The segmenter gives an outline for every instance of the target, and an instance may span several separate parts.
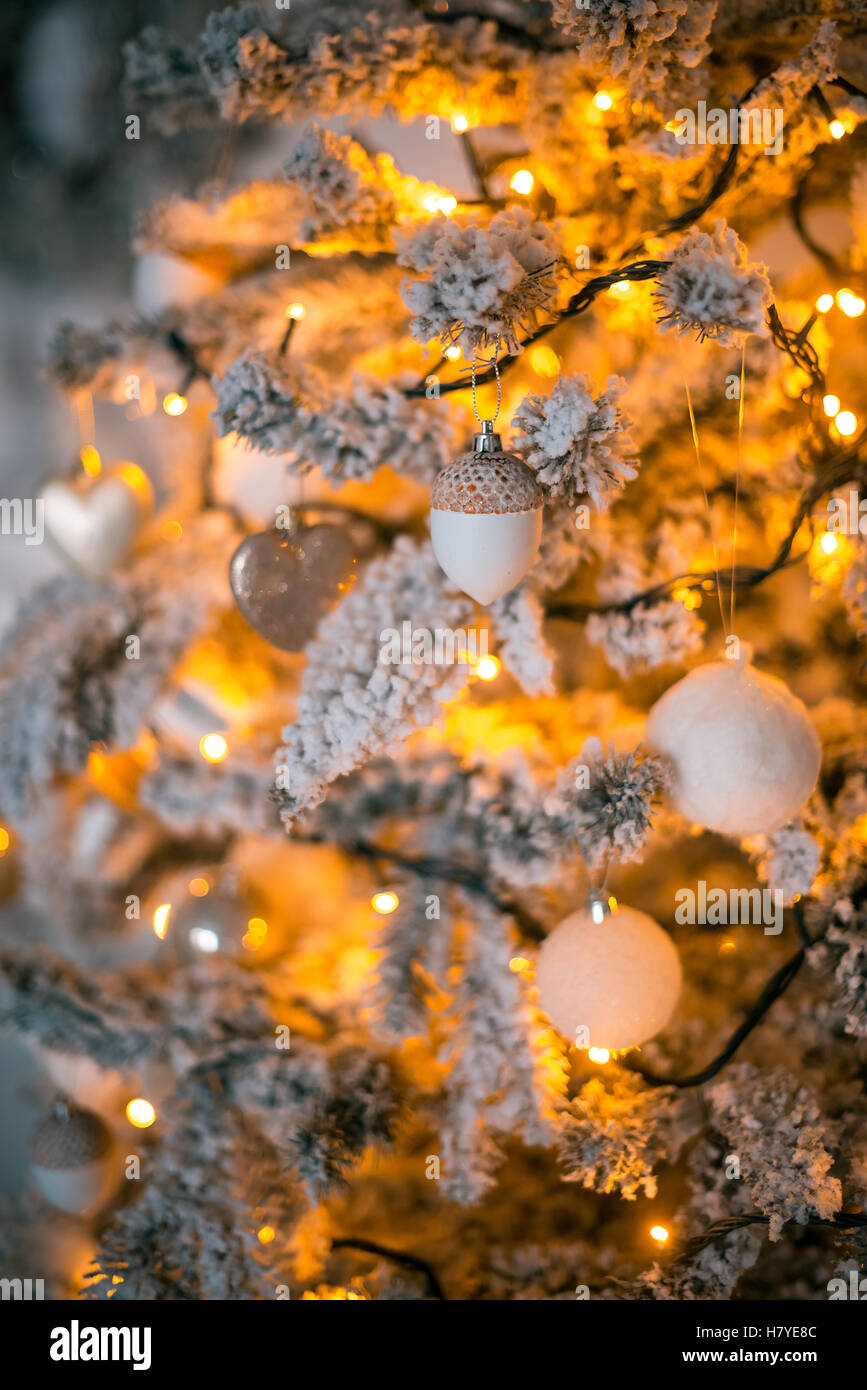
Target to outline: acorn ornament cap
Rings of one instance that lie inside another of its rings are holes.
[[[678,1001],[683,977],[678,953],[668,934],[648,915],[626,906],[614,909],[599,899],[564,919],[543,942],[537,958],[536,977],[540,1005],[556,1028],[568,1041],[581,1048],[620,1050],[635,1047],[655,1036],[666,1025]]]
[[[119,1182],[120,1170],[115,1161],[115,1144],[111,1131],[99,1115],[60,1097],[48,1113],[37,1125],[30,1138],[30,1153],[34,1180],[42,1194],[53,1206],[70,1214],[85,1216],[100,1210],[112,1196]]]
[[[800,811],[816,784],[821,761],[821,746],[804,704],[777,678],[758,672],[752,665],[749,644],[741,644],[738,659],[707,663],[691,671],[660,698],[649,713],[645,738],[650,751],[667,757],[673,769],[671,800],[676,810],[693,822],[717,832],[738,837],[769,834],[791,821]]]

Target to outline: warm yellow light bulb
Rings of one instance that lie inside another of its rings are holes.
[[[519,973],[529,968],[529,961],[525,958],[521,956],[515,956],[509,960],[509,969],[514,973]]]
[[[156,1118],[156,1113],[152,1104],[144,1098],[136,1097],[128,1102],[126,1109],[127,1118],[135,1127],[146,1128],[153,1124]]]
[[[223,736],[216,733],[204,735],[200,742],[199,746],[202,756],[209,762],[219,762],[225,757],[228,750],[227,742]]]
[[[613,104],[613,99],[609,93],[603,90],[599,90],[593,97],[593,104],[601,111],[605,111],[610,110]]]
[[[188,404],[187,398],[176,392],[170,392],[164,397],[163,404],[163,409],[166,414],[172,416],[180,416],[186,411]]]
[[[452,122],[453,129],[459,133],[463,133],[467,131],[469,127],[469,122],[466,116],[462,113],[458,113],[453,117]]]
[[[844,288],[837,292],[836,301],[841,310],[849,317],[856,317],[862,315],[867,305],[863,298],[855,294],[849,289]]]
[[[840,120],[834,119],[829,123],[828,128],[830,133],[834,139],[841,139],[846,133],[846,127]]]
[[[660,1243],[665,1243],[669,1237],[669,1231],[663,1225],[654,1225],[650,1230],[650,1234],[653,1239]]]
[[[560,365],[560,360],[556,352],[546,344],[538,344],[531,349],[529,358],[531,367],[538,375],[548,378],[556,377],[559,373]]]
[[[816,307],[819,312],[824,313],[828,312],[833,305],[834,301],[833,295],[829,293],[825,293],[820,295],[816,302]]]
[[[371,900],[371,905],[376,912],[385,915],[392,913],[399,905],[399,898],[394,892],[388,891],[383,891],[375,893]]]
[[[265,1244],[269,1244],[275,1239],[276,1233],[273,1227],[265,1224],[257,1233],[260,1243]]]
[[[306,312],[304,305],[299,302],[294,302],[288,306],[285,312],[285,316],[294,320],[300,320],[305,316]]]
[[[436,209],[445,215],[449,215],[454,212],[457,207],[457,199],[451,195],[437,197],[436,204]]]
[[[611,286],[611,292],[620,295],[624,295],[630,292],[632,286],[630,281],[626,280],[621,280]]]
[[[196,897],[203,897],[208,894],[210,886],[208,880],[201,876],[197,876],[189,881],[189,890],[192,895]]]
[[[823,408],[825,413],[829,418],[833,418],[839,411],[841,406],[840,398],[833,394],[826,394],[823,399]]]
[[[4,855],[8,850],[10,843],[10,836],[5,827],[0,826],[0,856]]]
[[[169,917],[171,912],[171,904],[166,903],[159,906],[155,909],[153,916],[153,928],[155,933],[160,939],[164,938],[167,929]]]
[[[498,675],[500,668],[500,663],[496,657],[490,656],[486,656],[479,661],[475,669],[477,674],[482,680],[489,681],[493,680]]]
[[[603,1048],[591,1047],[588,1051],[588,1056],[590,1060],[596,1063],[601,1064],[607,1063],[610,1058],[610,1050]]]
[[[423,201],[423,205],[426,210],[430,212],[435,212],[437,209],[439,199],[437,194],[428,194]]]
[[[534,183],[534,178],[531,172],[525,169],[519,169],[513,176],[511,180],[510,187],[516,192],[523,195],[529,195],[533,189]]]
[[[829,532],[827,532],[822,535],[820,542],[820,546],[823,552],[829,555],[833,553],[837,545],[837,539],[835,535]]]
[[[101,458],[98,450],[92,445],[85,445],[80,452],[80,460],[85,473],[92,478],[99,476],[101,469]]]
[[[264,919],[257,917],[249,919],[246,932],[242,940],[242,945],[249,950],[259,950],[262,946],[268,933],[268,926]]]
[[[850,436],[855,433],[857,426],[857,417],[850,411],[840,411],[836,416],[834,422],[837,429],[841,435]]]
[[[445,354],[446,358],[453,361],[458,359],[461,355],[461,348],[455,345],[452,345],[445,350]]]

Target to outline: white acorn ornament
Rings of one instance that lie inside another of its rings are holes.
[[[816,784],[821,761],[821,746],[805,705],[777,678],[761,673],[750,664],[752,651],[745,643],[737,659],[707,663],[691,671],[664,694],[651,709],[646,726],[646,741],[650,751],[666,756],[674,770],[670,796],[675,809],[691,821],[713,831],[737,837],[769,834],[787,824],[799,813]]]
[[[431,489],[430,531],[434,553],[443,571],[459,588],[482,605],[488,605],[514,587],[532,566],[541,540],[543,497],[532,470],[517,456],[504,452],[493,421],[483,421],[474,439],[473,450],[457,458],[438,475]]]
[[[125,463],[94,479],[80,478],[76,481],[52,480],[42,490],[45,528],[57,547],[82,571],[96,578],[106,577],[129,553],[152,506],[152,489],[147,477],[137,465]]]
[[[114,1138],[109,1128],[99,1115],[64,1098],[59,1098],[48,1113],[37,1125],[30,1138],[30,1152],[33,1178],[42,1194],[53,1206],[70,1214],[85,1216],[99,1211],[109,1200],[118,1186],[119,1174]]]
[[[536,977],[540,1005],[560,1034],[578,1047],[617,1050],[633,1048],[655,1036],[669,1021],[681,993],[682,973],[678,952],[667,933],[649,915],[622,905],[612,911],[607,902],[596,900],[564,919],[543,942],[537,958]]]

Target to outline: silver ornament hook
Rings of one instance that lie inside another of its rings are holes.
[[[490,363],[485,363],[493,368],[497,386],[497,398],[496,407],[493,415],[489,421],[483,421],[478,411],[476,391],[476,375],[477,353],[474,348],[471,367],[472,397],[473,408],[476,419],[482,427],[481,436],[491,436],[501,406],[501,381],[498,366],[498,359],[500,344],[499,334],[495,340],[494,355]],[[488,445],[484,447],[490,448],[492,446]]]

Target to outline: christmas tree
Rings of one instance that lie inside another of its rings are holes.
[[[129,42],[115,145],[152,194],[134,220],[135,308],[54,325],[45,371],[78,420],[70,471],[55,470],[31,506],[4,501],[4,527],[63,556],[50,582],[33,586],[2,637],[0,757],[4,894],[32,914],[10,917],[0,945],[0,1021],[31,1044],[41,1067],[30,1185],[5,1203],[3,1269],[47,1278],[50,1296],[121,1300],[417,1299],[827,1299],[861,1269],[867,1248],[867,807],[865,434],[860,403],[867,252],[867,6],[744,0],[497,0],[287,4],[179,12],[180,34],[149,26]]]

